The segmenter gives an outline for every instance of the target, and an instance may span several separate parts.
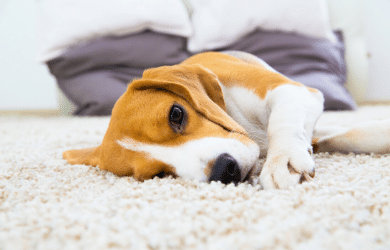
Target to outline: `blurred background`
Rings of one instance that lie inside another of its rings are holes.
[[[37,62],[36,57],[37,40],[36,25],[36,2],[31,0],[0,0],[0,114],[64,115],[68,115],[73,107],[60,92],[57,87],[55,80],[49,73],[46,66]],[[349,78],[346,86],[359,105],[365,104],[390,103],[390,0],[329,0],[330,19],[333,28],[348,29],[354,41],[347,44],[347,49],[356,51],[347,60],[347,64],[353,64],[354,71],[361,72]]]

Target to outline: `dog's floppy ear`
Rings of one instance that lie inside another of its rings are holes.
[[[83,164],[93,166],[95,167],[99,165],[99,169],[109,171],[119,176],[138,174],[134,170],[133,164],[130,163],[131,157],[129,157],[125,154],[123,154],[123,150],[117,143],[115,138],[121,138],[116,135],[112,135],[113,131],[108,129],[106,134],[100,146],[91,148],[77,149],[70,150],[63,152],[63,158],[73,165],[78,164]],[[136,178],[141,179],[146,177],[140,176],[135,176]],[[126,153],[130,153],[130,151],[126,151]]]
[[[98,147],[79,149],[69,150],[64,152],[63,154],[63,158],[67,160],[70,164],[82,164],[95,166],[99,165],[100,157],[100,146]]]
[[[149,69],[144,72],[142,79],[131,82],[130,88],[134,90],[160,89],[169,91],[180,96],[189,102],[193,107],[196,110],[208,119],[220,125],[230,131],[246,134],[245,130],[226,113],[226,107],[220,83],[217,76],[209,70],[200,65],[181,65],[165,66]]]

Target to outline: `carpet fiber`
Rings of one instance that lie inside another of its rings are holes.
[[[0,250],[37,249],[206,249],[390,249],[390,155],[323,153],[314,155],[317,167],[314,181],[286,190],[263,191],[260,185],[241,184],[237,186],[214,183],[209,184],[170,178],[148,180],[142,183],[130,177],[119,177],[97,168],[81,165],[70,166],[62,157],[62,151],[69,149],[95,146],[100,143],[107,127],[110,118],[32,117],[0,117]],[[320,119],[319,124],[346,125],[361,121],[390,118],[390,106],[365,106],[354,112],[333,112],[324,114]]]

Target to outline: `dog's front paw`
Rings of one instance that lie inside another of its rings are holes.
[[[315,163],[311,156],[311,150],[296,150],[290,150],[286,152],[279,152],[276,154],[269,154],[260,174],[260,182],[264,189],[285,189],[291,186],[294,186],[305,181],[310,181],[315,174],[315,168],[314,170]]]

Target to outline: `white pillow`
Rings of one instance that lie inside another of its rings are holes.
[[[192,52],[198,52],[204,50],[210,50],[220,48],[232,44],[247,34],[258,28],[269,30],[277,30],[290,32],[294,32],[313,37],[329,39],[334,42],[335,38],[330,25],[326,0],[225,0],[190,0],[192,7],[192,21],[194,32],[188,42],[188,49]]]
[[[181,0],[71,0],[38,0],[39,50],[38,60],[43,62],[53,58],[61,54],[64,49],[77,43],[87,41],[101,36],[110,35],[123,35],[135,33],[148,29],[158,32],[180,36],[189,37],[192,33],[192,29],[189,17],[186,9]]]

